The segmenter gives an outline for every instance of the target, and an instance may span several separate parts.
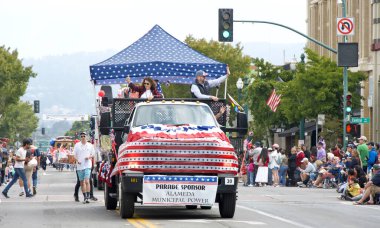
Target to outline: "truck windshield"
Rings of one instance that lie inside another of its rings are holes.
[[[159,104],[155,105],[151,105],[141,106],[136,109],[135,115],[132,126],[134,127],[139,126],[150,124],[182,125],[187,124],[192,124],[202,126],[217,126],[213,114],[211,110],[208,106],[200,105],[191,105],[185,104],[181,105],[171,104]]]

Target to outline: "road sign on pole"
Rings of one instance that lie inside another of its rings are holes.
[[[337,35],[339,36],[343,36],[350,35],[350,36],[354,35],[354,18],[350,17],[352,18],[343,17],[345,18],[337,18]]]
[[[363,123],[367,124],[370,123],[370,118],[368,117],[364,118],[356,117],[352,117],[350,122],[354,124],[357,123]]]

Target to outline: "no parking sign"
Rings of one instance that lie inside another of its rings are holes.
[[[337,35],[343,36],[348,35],[354,35],[354,18],[337,18]]]

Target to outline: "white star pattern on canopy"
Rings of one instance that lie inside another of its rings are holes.
[[[175,38],[165,31],[160,26],[155,25],[150,31],[138,40],[128,47],[110,58],[100,63],[90,66],[91,79],[95,80],[96,84],[121,84],[125,83],[125,78],[129,75],[133,82],[139,82],[145,77],[151,77],[156,80],[163,82],[169,81],[170,83],[183,84],[191,84],[195,78],[195,72],[198,70],[204,70],[209,74],[208,79],[214,79],[226,74],[226,64],[221,63],[210,58],[194,50],[187,45]]]

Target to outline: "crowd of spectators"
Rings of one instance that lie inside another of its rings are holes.
[[[267,148],[263,148],[260,142],[250,143],[248,140],[245,144],[246,151],[244,151],[240,173],[243,178],[243,186],[249,187],[270,185],[275,187],[280,186],[297,186],[303,188],[336,188],[340,195],[338,199],[354,201],[355,205],[370,204],[380,204],[380,166],[379,161],[380,145],[373,142],[367,142],[366,136],[361,136],[357,142],[349,142],[345,152],[341,145],[337,144],[332,148],[327,150],[325,141],[321,137],[317,144],[317,147],[313,147],[309,150],[303,145],[297,147],[293,147],[288,153],[275,144]]]

